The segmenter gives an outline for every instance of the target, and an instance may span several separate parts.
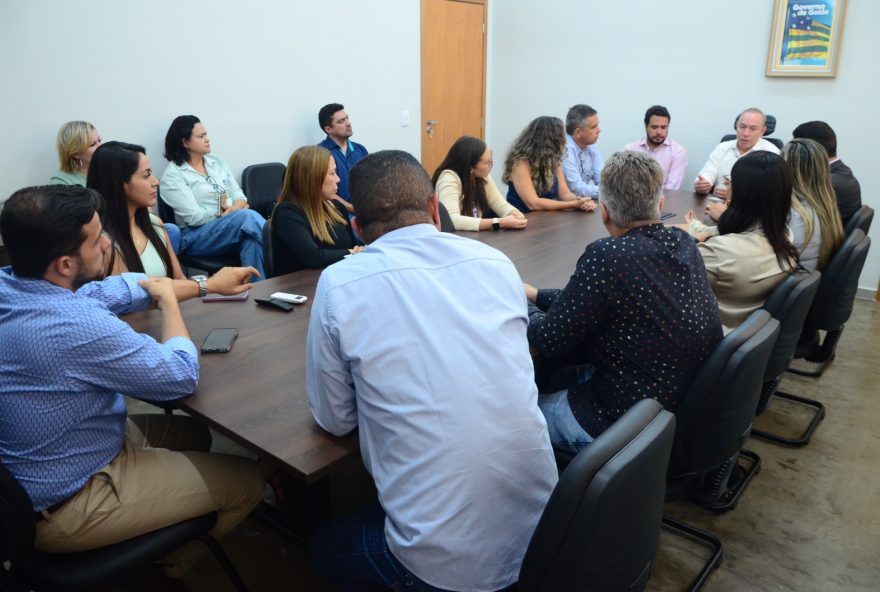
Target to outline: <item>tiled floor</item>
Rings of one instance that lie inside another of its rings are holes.
[[[786,376],[781,389],[822,400],[828,413],[808,447],[790,450],[752,438],[747,446],[761,455],[764,465],[733,512],[717,515],[681,504],[668,505],[665,512],[716,534],[725,544],[725,561],[711,576],[704,590],[721,592],[746,590],[801,591],[880,591],[880,441],[880,396],[880,303],[859,300],[840,342],[837,358],[819,381]],[[252,591],[322,591],[331,589],[313,574],[306,563],[302,548],[284,537],[258,517],[252,517],[222,542]],[[700,568],[700,559],[707,554],[699,547],[664,533],[649,591],[683,590]],[[194,592],[212,592],[232,589],[210,557],[205,559],[186,578],[187,587]],[[348,507],[369,496],[369,484],[362,472],[353,468],[333,482],[334,495]],[[757,422],[764,428],[786,430],[803,418],[799,410],[788,411],[776,404]]]

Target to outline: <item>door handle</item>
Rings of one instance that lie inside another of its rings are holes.
[[[429,119],[425,121],[427,126],[431,126],[440,124],[440,122],[436,120],[433,120]]]

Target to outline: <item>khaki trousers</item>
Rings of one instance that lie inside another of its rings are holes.
[[[206,427],[187,417],[159,414],[145,414],[128,417],[123,448],[114,460],[94,474],[82,489],[53,513],[43,512],[44,518],[36,524],[36,550],[57,553],[83,551],[101,547],[214,511],[218,513],[217,523],[209,534],[218,539],[239,524],[262,499],[265,481],[256,463],[246,458],[209,452],[211,437]],[[204,544],[192,542],[165,558],[163,562],[168,576],[180,577],[195,563],[204,550]]]

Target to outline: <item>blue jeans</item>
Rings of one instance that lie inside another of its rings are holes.
[[[551,443],[553,447],[569,453],[576,454],[591,443],[593,439],[583,428],[574,416],[568,401],[568,390],[563,390],[556,393],[538,396],[538,405],[546,420]],[[590,372],[587,380],[593,374]]]
[[[396,591],[429,592],[447,592],[422,581],[405,568],[392,554],[385,539],[384,526],[386,514],[377,501],[354,513],[322,524],[309,540],[309,562],[317,572],[341,590],[354,592],[392,589]]]
[[[164,223],[164,226],[169,238],[172,249],[176,255],[180,251],[181,231],[179,227],[175,224],[171,223]]]
[[[238,253],[243,266],[252,266],[259,271],[261,279],[266,278],[263,263],[262,230],[266,220],[254,210],[245,209],[236,211],[196,227],[186,226],[181,231],[180,252],[185,255],[200,256],[214,256]]]

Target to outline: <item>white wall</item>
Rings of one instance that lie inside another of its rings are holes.
[[[116,0],[11,0],[0,2],[0,201],[19,187],[44,182],[57,168],[53,141],[59,124],[74,118],[94,122],[104,138],[145,144],[159,174],[165,167],[160,148],[169,122],[177,114],[194,113],[204,120],[216,151],[238,172],[250,163],[286,160],[294,148],[323,139],[316,122],[317,109],[326,102],[342,101],[352,118],[356,138],[370,149],[399,148],[420,155],[419,126],[400,127],[400,111],[410,110],[412,122],[420,122],[419,0],[252,0],[120,2]],[[584,0],[494,0],[489,3],[487,138],[500,164],[512,139],[530,119],[547,113],[563,117],[570,104],[585,102],[599,109],[603,133],[598,145],[606,156],[641,134],[643,111],[654,102],[666,105],[672,113],[671,135],[690,150],[689,175],[694,175],[720,136],[730,130],[735,114],[747,106],[759,106],[779,119],[776,136],[787,140],[797,123],[822,118],[836,128],[842,157],[861,179],[864,203],[880,208],[880,181],[871,175],[878,125],[880,46],[873,31],[880,18],[880,1],[850,0],[837,79],[785,79],[764,77],[772,8],[770,0],[745,0],[737,4],[687,0],[677,2]],[[860,285],[874,291],[880,279],[880,246],[875,247],[869,257]]]
[[[420,118],[419,3],[413,0],[350,1],[342,0],[155,0],[141,3],[115,0],[5,0],[0,3],[0,130],[0,201],[17,188],[45,182],[58,167],[54,143],[59,124],[76,118],[93,122],[104,139],[144,144],[156,170],[161,174],[167,164],[161,155],[165,132],[175,115],[193,113],[206,124],[215,153],[225,158],[237,174],[248,164],[286,160],[295,148],[324,139],[317,123],[317,109],[329,102],[343,102],[353,122],[354,138],[372,150],[395,147],[419,154],[419,127],[400,127],[400,110],[410,110],[415,123]]]
[[[831,79],[766,78],[764,74],[774,4],[769,0],[744,0],[738,3],[685,0],[679,2],[583,0],[496,0],[490,4],[490,73],[487,140],[495,152],[495,161],[501,163],[512,140],[533,117],[550,114],[563,118],[571,104],[588,103],[599,111],[602,133],[598,145],[605,157],[643,134],[644,109],[655,103],[666,105],[672,114],[670,136],[689,150],[688,180],[694,177],[721,135],[731,132],[735,115],[746,107],[757,106],[779,119],[775,136],[787,141],[797,124],[816,119],[826,120],[837,132],[840,156],[851,167],[861,183],[864,203],[880,209],[880,177],[874,176],[880,121],[877,114],[880,103],[880,50],[875,27],[880,20],[880,1],[849,0],[837,78]],[[880,244],[874,244],[859,283],[863,289],[876,290],[880,276]],[[493,174],[499,182],[503,167],[497,166]]]

